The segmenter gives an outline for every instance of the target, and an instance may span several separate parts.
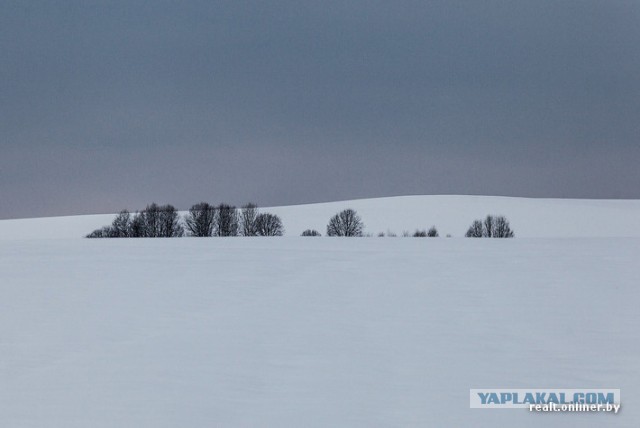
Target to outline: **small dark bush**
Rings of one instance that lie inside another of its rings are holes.
[[[94,231],[87,235],[86,234],[86,238],[107,238],[114,237],[114,232],[110,226],[106,226],[99,229],[94,230]]]
[[[311,237],[320,236],[322,235],[316,230],[308,229],[304,231],[303,231],[301,235],[302,236],[307,236]]]

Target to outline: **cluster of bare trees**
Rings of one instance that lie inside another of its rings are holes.
[[[139,237],[180,237],[184,235],[184,229],[181,223],[179,214],[173,205],[166,205],[160,206],[154,203],[132,216],[127,210],[121,211],[112,222],[111,226],[106,226],[87,235],[88,238],[116,238]]]
[[[140,212],[132,215],[126,210],[121,211],[110,225],[94,231],[86,237],[91,238],[144,237],[180,237],[184,235],[198,237],[225,236],[283,236],[284,228],[281,220],[277,215],[259,212],[257,205],[251,203],[244,206],[239,210],[235,207],[224,203],[214,206],[205,202],[201,202],[192,206],[182,220],[176,209],[171,205],[159,206],[153,203]]]
[[[474,221],[465,234],[466,237],[481,238],[512,238],[515,236],[514,232],[510,227],[509,221],[503,216],[488,215],[483,221],[479,220]]]

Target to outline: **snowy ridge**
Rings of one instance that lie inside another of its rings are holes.
[[[261,209],[279,215],[282,219],[288,236],[299,236],[304,229],[316,229],[324,235],[327,222],[332,215],[345,208],[352,208],[358,211],[365,225],[365,232],[375,235],[380,232],[393,232],[399,236],[406,230],[410,232],[435,225],[442,236],[461,237],[473,220],[491,214],[506,215],[518,237],[640,237],[640,200],[541,199],[508,197],[456,195],[423,195],[419,196],[403,196],[276,207]],[[105,214],[27,219],[0,220],[0,239],[59,239],[80,238],[95,229],[111,223],[115,214]]]

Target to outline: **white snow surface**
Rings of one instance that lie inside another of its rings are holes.
[[[476,219],[482,219],[488,214],[504,215],[509,219],[517,237],[640,237],[640,200],[543,199],[487,196],[441,195],[423,195],[419,196],[404,196],[265,208],[261,208],[261,212],[273,212],[281,217],[288,236],[298,236],[306,229],[315,229],[324,235],[329,218],[342,209],[353,208],[359,213],[365,225],[365,232],[375,235],[381,232],[393,232],[400,236],[404,230],[412,233],[417,229],[428,229],[432,224],[436,226],[441,235],[463,236],[470,224]],[[0,221],[0,239],[14,238],[25,239],[66,238],[79,238],[100,227],[111,224],[115,214],[6,220]]]
[[[441,233],[461,233],[473,219],[491,213],[508,215],[517,233],[516,239],[320,238],[78,239],[90,229],[109,223],[113,215],[0,221],[0,427],[401,427],[599,426],[633,427],[640,425],[640,310],[640,240],[637,236],[638,201],[574,201],[468,197],[406,197],[275,208],[295,236],[308,226],[320,229],[330,215],[344,207],[355,207],[376,231],[441,225]],[[522,410],[469,410],[469,388],[620,388],[623,407],[620,414],[537,414]],[[28,227],[41,228],[56,224],[65,232],[38,238]],[[606,237],[588,237],[586,217],[595,224]],[[419,205],[433,218],[416,224],[424,215],[412,211]],[[435,206],[437,201],[452,203],[465,212]],[[549,227],[559,235],[580,237],[546,238]],[[539,217],[557,220],[546,225]],[[563,233],[557,222],[571,228]],[[406,223],[393,217],[399,211]]]

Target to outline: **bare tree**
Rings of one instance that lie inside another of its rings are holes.
[[[225,204],[221,204],[216,208],[217,212],[215,218],[214,234],[221,237],[228,236],[237,236],[239,229],[239,220],[237,211],[235,207]]]
[[[256,204],[250,203],[243,206],[241,210],[240,218],[241,224],[241,232],[242,236],[257,236],[256,219],[258,215],[258,208]]]
[[[256,232],[257,236],[282,236],[284,232],[284,228],[280,219],[277,215],[272,214],[268,213],[262,213],[257,215],[255,220]]]
[[[483,237],[483,225],[481,221],[479,220],[475,220],[472,224],[467,231],[465,235],[466,237],[479,238]]]
[[[435,226],[432,226],[427,232],[427,236],[430,237],[439,237],[439,234]]]
[[[177,210],[171,205],[159,206],[154,203],[150,204],[139,214],[142,232],[141,236],[154,238],[159,237],[178,237],[183,236],[184,230],[181,224]]]
[[[465,236],[468,237],[507,238],[511,238],[515,236],[509,225],[509,221],[503,216],[498,216],[488,215],[483,222],[479,220],[475,220],[468,230]]]
[[[161,222],[161,236],[166,237],[182,237],[184,234],[184,229],[181,223],[180,217],[178,212],[174,206],[170,205],[166,205],[161,207],[161,214],[160,218]]]
[[[131,217],[130,213],[126,210],[122,210],[116,217],[113,221],[111,226],[114,237],[131,237]]]
[[[302,236],[308,237],[312,237],[321,236],[321,234],[316,230],[308,229],[304,231],[303,231],[301,235]]]
[[[208,237],[212,236],[215,217],[215,207],[206,202],[202,202],[192,206],[185,218],[185,225],[191,236],[200,237]]]
[[[495,238],[510,238],[514,237],[514,232],[511,230],[509,222],[504,216],[498,216],[494,218],[492,236]]]
[[[156,203],[152,203],[139,213],[140,221],[142,228],[142,233],[141,237],[160,237],[161,230],[160,223],[160,207]]]
[[[352,209],[346,209],[335,215],[331,218],[327,227],[327,236],[334,236],[357,237],[363,236],[363,232],[364,226],[359,215]]]
[[[492,237],[494,228],[494,217],[488,214],[484,221],[483,237]]]
[[[136,212],[131,222],[130,237],[140,238],[145,236],[144,221],[140,213]]]

